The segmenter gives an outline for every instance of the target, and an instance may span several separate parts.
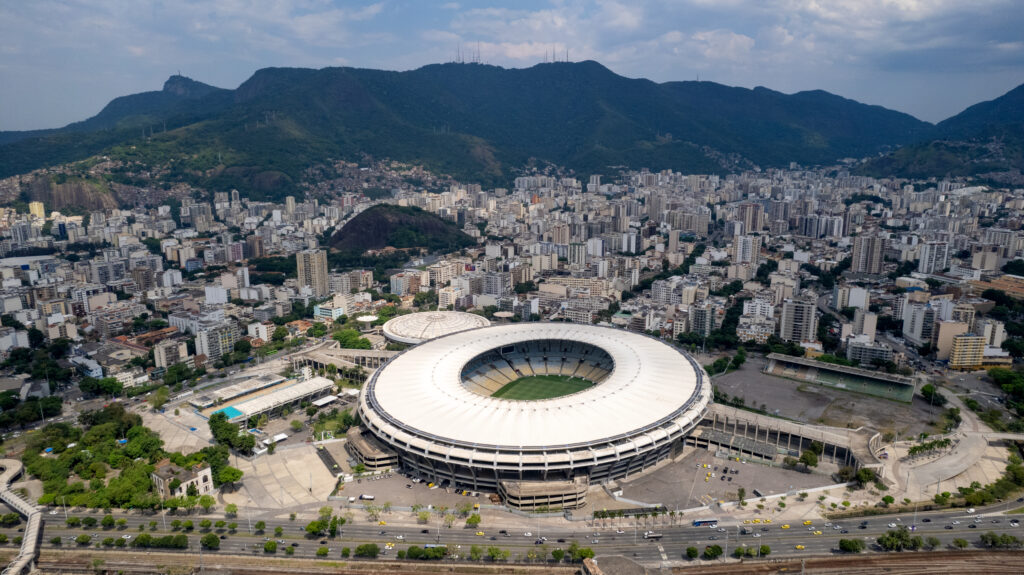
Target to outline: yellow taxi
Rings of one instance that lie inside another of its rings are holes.
[[[790,525],[786,524],[785,524],[780,527],[783,529],[790,529]]]
[[[751,520],[747,519],[742,522],[745,524],[750,524],[751,522]]]
[[[772,521],[771,519],[767,518],[766,518],[762,521],[765,523],[771,523]]]
[[[382,526],[386,525],[386,521],[379,521],[378,525]]]
[[[795,548],[797,550],[804,550],[805,548],[805,546],[803,545],[796,545]]]
[[[807,520],[803,522],[803,525],[812,525],[812,521],[811,520]]]
[[[815,535],[822,535],[822,531],[818,530],[817,530],[812,533]]]
[[[759,524],[763,521],[760,520],[762,519],[756,518],[751,521],[755,524]]]
[[[485,536],[485,533],[481,531],[477,531],[479,532],[476,532],[476,536],[481,536],[481,537]]]

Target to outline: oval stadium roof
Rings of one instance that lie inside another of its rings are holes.
[[[450,311],[433,311],[408,314],[396,317],[386,322],[383,326],[384,333],[387,338],[398,342],[415,345],[433,339],[466,330],[489,326],[491,322],[484,317],[470,313]]]

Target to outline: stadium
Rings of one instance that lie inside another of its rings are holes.
[[[457,489],[498,493],[508,505],[520,508],[576,508],[584,505],[588,486],[640,473],[682,449],[682,439],[702,420],[711,396],[711,386],[705,371],[687,354],[655,338],[611,328],[569,323],[518,323],[472,329],[440,337],[403,351],[378,370],[362,389],[358,404],[362,426],[349,431],[349,451],[368,467],[399,466],[405,471]]]

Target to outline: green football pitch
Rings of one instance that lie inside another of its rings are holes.
[[[551,375],[542,375],[524,377],[507,384],[493,394],[492,397],[514,400],[536,400],[554,398],[578,392],[594,385],[594,383],[580,378],[572,378],[567,376]]]

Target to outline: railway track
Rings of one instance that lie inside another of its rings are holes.
[[[865,554],[829,557],[809,557],[805,559],[789,559],[764,562],[737,563],[673,568],[672,573],[680,575],[699,575],[738,574],[767,575],[801,573],[808,575],[874,575],[880,573],[895,575],[930,575],[975,573],[979,574],[1002,573],[1024,573],[1024,551],[922,551],[871,555]]]
[[[460,575],[575,575],[580,572],[578,566],[561,566],[419,562],[330,560],[254,558],[245,556],[220,555],[204,562],[203,574],[242,575],[269,575],[285,573],[304,574],[361,575],[424,575],[434,573],[444,573]],[[38,572],[46,574],[75,575],[96,575],[100,573],[122,573],[128,575],[189,575],[200,572],[199,556],[162,553],[139,554],[117,553],[95,553],[90,550],[77,551],[44,552],[37,561]]]

